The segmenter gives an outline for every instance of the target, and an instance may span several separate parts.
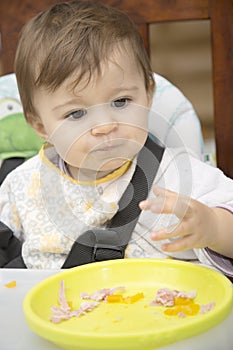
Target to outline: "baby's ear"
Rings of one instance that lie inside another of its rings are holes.
[[[154,77],[150,77],[150,85],[148,91],[148,95],[149,107],[151,107],[153,99],[153,98],[155,91],[156,87],[155,82],[153,78]]]
[[[39,117],[34,115],[30,113],[28,113],[26,117],[26,120],[39,136],[46,140],[48,139],[48,136],[44,128],[44,126],[40,118]]]

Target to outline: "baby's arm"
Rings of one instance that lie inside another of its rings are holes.
[[[176,252],[196,248],[203,248],[207,247],[218,253],[228,257],[233,258],[233,213],[230,211],[223,208],[212,208],[198,201],[171,191],[154,186],[153,188],[156,198],[146,200],[140,203],[140,208],[143,210],[150,210],[155,213],[175,214],[179,219],[179,223],[168,227],[166,227],[155,232],[151,232],[151,239],[157,241],[172,238],[178,238],[172,242],[163,244],[162,248],[167,252]]]

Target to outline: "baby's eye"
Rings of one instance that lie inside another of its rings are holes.
[[[112,102],[111,101],[111,106],[117,108],[121,108],[125,107],[129,104],[130,100],[129,98],[121,98],[116,100]]]
[[[87,111],[84,109],[79,109],[79,110],[69,113],[67,116],[68,119],[76,120],[81,118],[87,114]]]

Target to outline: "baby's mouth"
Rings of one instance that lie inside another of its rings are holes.
[[[98,147],[94,149],[95,153],[96,151],[103,152],[110,151],[118,149],[121,147],[122,147],[123,143],[122,141],[118,142],[120,141],[107,141],[105,142],[104,142]]]

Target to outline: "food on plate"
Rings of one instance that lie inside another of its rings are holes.
[[[213,309],[215,307],[215,303],[212,301],[209,303],[204,305],[200,305],[200,313],[203,314],[207,313]]]
[[[160,288],[156,293],[155,299],[149,304],[152,306],[165,306],[170,307],[175,305],[175,300],[179,298],[181,299],[188,300],[192,300],[196,297],[197,293],[195,290],[193,290],[189,292],[180,291],[176,290],[172,290],[168,288]]]
[[[131,304],[143,298],[144,298],[144,294],[141,292],[139,293],[137,293],[131,296],[123,297],[123,296],[118,294],[112,295],[110,295],[106,297],[106,301],[112,303],[116,302],[121,303]]]
[[[125,287],[119,286],[112,288],[107,288],[101,289],[96,291],[91,294],[90,295],[84,292],[80,293],[80,297],[83,299],[93,300],[98,301],[105,301],[111,303],[122,303],[131,304],[143,298],[144,296],[145,295],[141,292],[135,294],[131,296],[129,296],[123,297],[122,294],[115,294],[115,292],[123,292],[125,291]]]
[[[52,317],[49,319],[54,323],[60,323],[61,321],[70,319],[72,317],[78,317],[86,315],[87,313],[91,311],[99,305],[99,303],[95,301],[93,302],[85,302],[81,303],[80,308],[75,310],[72,310],[72,303],[67,301],[66,299],[65,292],[64,280],[60,280],[60,286],[58,296],[58,302],[60,306],[56,306],[56,305],[52,307]]]
[[[16,280],[14,280],[10,282],[6,284],[5,283],[5,287],[10,288],[15,288],[17,283],[16,284]]]
[[[105,288],[97,290],[90,294],[84,292],[80,293],[81,300],[85,300],[80,305],[79,309],[74,309],[72,306],[72,301],[67,301],[65,293],[65,285],[64,280],[61,280],[58,295],[58,302],[59,306],[56,305],[52,307],[52,316],[49,320],[55,323],[70,319],[72,317],[78,317],[83,316],[90,312],[104,302],[109,303],[119,303],[132,304],[143,298],[144,298],[144,292],[139,292],[129,296],[123,296],[121,293],[125,292],[125,287],[119,286],[112,288]],[[161,306],[166,309],[162,312],[168,316],[177,316],[181,318],[188,316],[192,316],[206,313],[213,309],[215,305],[213,301],[205,305],[201,305],[195,302],[197,294],[197,290],[192,290],[188,292],[184,291],[174,290],[167,288],[161,288],[156,291],[155,299],[148,304],[151,306]]]
[[[119,286],[118,287],[110,288],[105,288],[95,291],[91,294],[89,294],[85,292],[80,293],[80,298],[82,299],[99,301],[106,300],[106,297],[113,295],[116,291],[121,291],[121,292],[125,291],[125,287]]]
[[[174,290],[167,288],[160,288],[157,292],[154,300],[149,304],[152,306],[162,306],[166,307],[164,314],[170,316],[176,316],[180,317],[193,316],[199,313],[203,314],[213,309],[215,305],[213,301],[205,305],[201,305],[194,302],[194,300],[197,294],[196,289],[189,292]]]
[[[106,297],[106,301],[110,303],[123,303],[124,301],[124,297],[122,295],[118,294],[114,295],[110,295]]]

